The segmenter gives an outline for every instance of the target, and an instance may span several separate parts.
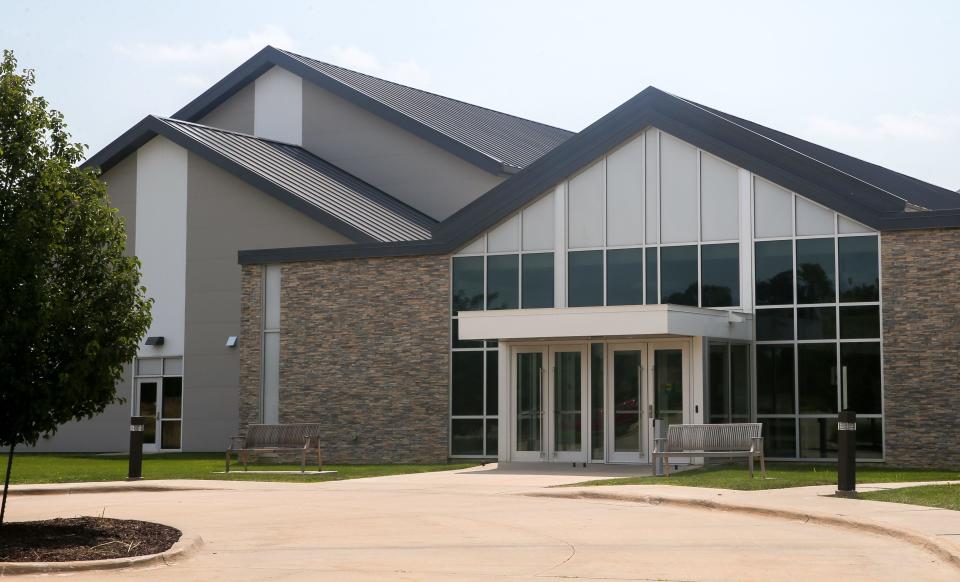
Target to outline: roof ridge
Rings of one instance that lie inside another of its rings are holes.
[[[576,132],[558,126],[545,123],[517,115],[462,100],[387,79],[324,61],[308,56],[275,47],[271,47],[291,57],[308,59],[329,66],[375,79],[412,90],[427,94],[454,102],[459,103],[522,121],[536,124],[548,128],[565,132],[574,135]]]

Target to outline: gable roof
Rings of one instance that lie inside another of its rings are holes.
[[[691,102],[649,87],[511,177],[437,225],[430,242],[363,245],[244,251],[238,255],[241,263],[453,252],[508,216],[647,127],[656,127],[766,179],[878,230],[890,230],[960,226],[960,195],[924,182]]]
[[[433,144],[493,174],[499,175],[516,173],[574,134],[565,130],[438,95],[336,66],[272,47],[267,46],[208,90],[174,114],[172,118],[195,122],[273,66],[279,66],[403,128]]]
[[[430,230],[436,221],[350,174],[330,164],[298,146],[178,120],[149,116],[84,163],[84,167],[100,167],[104,172],[157,135],[161,135],[354,241],[373,243],[425,240],[430,238]]]

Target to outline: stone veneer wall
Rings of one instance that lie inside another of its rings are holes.
[[[281,291],[280,422],[321,422],[324,461],[332,463],[405,463],[444,462],[448,457],[449,393],[449,258],[428,256],[299,262],[282,265]],[[240,427],[256,421],[259,415],[260,371],[260,308],[262,266],[244,266],[241,374]]]
[[[960,468],[960,229],[932,229],[882,233],[882,256],[883,344],[886,447],[885,456],[887,463],[895,466]]]

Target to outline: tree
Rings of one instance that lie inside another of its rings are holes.
[[[114,386],[122,378],[124,364],[132,361],[150,324],[150,301],[140,283],[139,260],[124,254],[126,236],[122,220],[109,203],[106,189],[96,170],[79,167],[87,146],[71,142],[61,112],[49,110],[46,100],[33,94],[34,71],[17,72],[17,61],[11,51],[4,51],[0,71],[0,320],[0,447],[9,447],[0,516],[2,527],[15,445],[36,443],[39,437],[52,435],[62,423],[94,416],[113,403],[121,401]]]

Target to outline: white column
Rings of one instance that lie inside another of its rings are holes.
[[[555,207],[555,225],[554,272],[555,276],[554,287],[555,298],[554,307],[558,308],[567,306],[567,238],[568,231],[567,226],[567,193],[568,183],[565,181],[556,188],[554,197]]]
[[[752,200],[752,174],[747,170],[739,169],[738,174],[740,216],[739,221],[740,232],[739,236],[740,242],[740,282],[741,286],[740,293],[742,310],[752,313],[754,304],[753,291],[753,223]]]
[[[273,67],[255,80],[254,119],[254,132],[255,136],[302,146],[303,118],[303,107],[302,78],[279,67]]]
[[[498,461],[504,462],[509,461],[512,444],[511,436],[514,420],[511,415],[512,408],[510,398],[510,371],[511,365],[509,344],[500,340],[498,344]]]

